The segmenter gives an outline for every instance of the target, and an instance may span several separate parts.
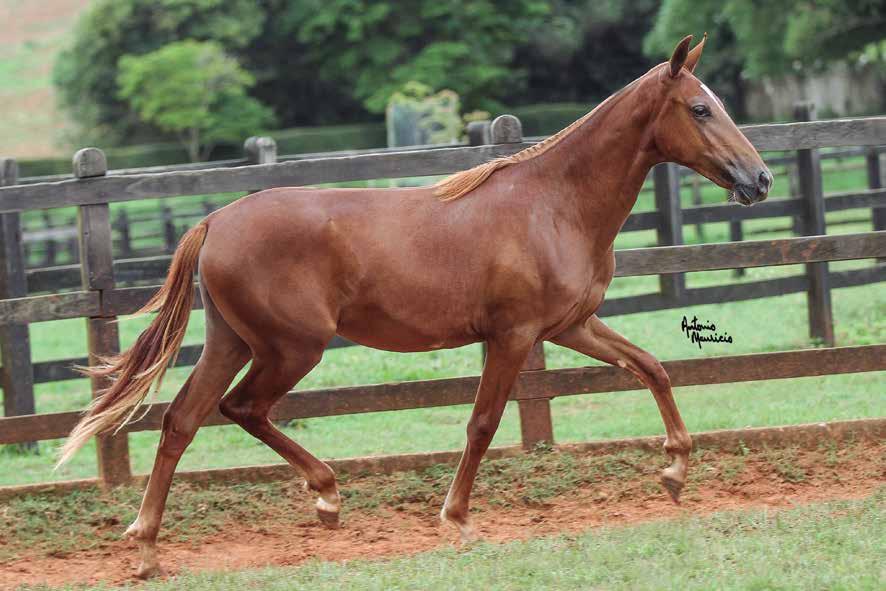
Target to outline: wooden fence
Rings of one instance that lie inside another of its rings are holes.
[[[59,219],[43,209],[40,217],[25,223],[22,229],[29,293],[63,290],[79,286],[79,248],[76,216],[73,212]],[[174,209],[167,204],[131,215],[126,209],[119,209],[113,219],[114,251],[118,259],[138,259],[172,254],[179,239],[189,227],[231,199],[203,199],[192,207]],[[826,172],[868,170],[869,188],[882,188],[875,179],[882,178],[872,173],[886,147],[848,148],[821,153],[821,161],[836,161]],[[796,153],[766,159],[781,186],[788,185],[790,197],[800,196]],[[246,143],[262,140],[264,162],[287,161],[301,159],[338,157],[363,153],[382,153],[403,149],[368,150],[284,156],[275,161],[272,153],[266,153],[275,146],[273,138],[249,138]],[[167,172],[178,170],[183,166],[204,169],[224,165],[229,167],[256,164],[257,154],[250,155],[247,148],[247,157],[241,160],[111,171],[107,174],[136,174],[140,171]],[[166,267],[148,262],[143,272],[134,271],[138,262],[132,261],[130,272],[117,279],[122,284],[161,279]],[[678,167],[681,190],[690,190],[692,204],[702,205],[702,177],[684,167]],[[743,240],[742,221],[730,221],[731,241]],[[61,175],[18,179],[18,184],[32,184],[43,179],[47,182],[67,179]],[[654,182],[647,182],[641,190],[641,194],[655,192]],[[694,223],[698,235],[704,242],[704,222]],[[866,221],[867,217],[837,222],[841,224]],[[864,158],[864,163],[843,163],[847,159]],[[798,230],[793,225],[779,230]],[[531,143],[545,138],[528,138]],[[629,226],[625,231],[634,231]]]
[[[79,412],[33,414],[34,409],[17,406],[34,382],[67,377],[59,362],[31,365],[27,329],[29,323],[69,318],[87,318],[89,358],[116,352],[120,348],[115,317],[135,311],[152,295],[154,287],[117,287],[118,278],[126,275],[130,261],[114,261],[109,203],[141,199],[263,189],[278,186],[447,174],[526,148],[516,120],[504,116],[493,122],[488,131],[474,126],[472,137],[483,145],[296,160],[231,168],[108,176],[104,155],[97,149],[82,149],[74,158],[74,179],[14,186],[14,163],[4,162],[0,189],[4,280],[0,294],[0,336],[9,336],[2,369],[6,418],[0,419],[0,444],[29,442],[64,437],[78,420]],[[617,276],[660,275],[663,292],[608,300],[600,313],[611,314],[741,300],[802,291],[808,292],[811,331],[830,348],[665,362],[675,386],[886,370],[886,344],[834,349],[830,289],[886,279],[882,265],[830,274],[826,268],[829,261],[886,257],[886,231],[825,237],[824,211],[854,207],[886,207],[886,190],[880,188],[823,198],[819,148],[886,145],[886,116],[861,119],[750,126],[742,129],[759,151],[796,151],[802,179],[798,198],[767,201],[749,209],[723,204],[681,210],[676,189],[678,174],[674,165],[659,166],[654,173],[658,211],[638,213],[630,217],[626,229],[657,229],[661,247],[617,251]],[[478,377],[292,392],[273,411],[277,420],[450,405],[472,402]],[[80,291],[29,296],[20,238],[20,211],[77,205]],[[529,446],[552,437],[549,399],[563,395],[637,389],[636,379],[617,368],[544,369],[543,349],[537,347],[512,395],[520,403],[523,444]],[[763,241],[682,246],[682,224],[753,219],[788,215],[801,220],[805,237]],[[100,481],[110,486],[131,481],[127,432],[158,429],[166,403],[151,404],[145,417],[114,436],[101,436],[98,448]],[[806,263],[805,275],[766,281],[694,289],[685,287],[686,272]],[[193,364],[198,349],[186,348],[181,361]],[[206,421],[209,426],[228,422],[217,412]],[[101,389],[102,383],[92,383],[93,393]],[[150,263],[168,265],[168,258]]]

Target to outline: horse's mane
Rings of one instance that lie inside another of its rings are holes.
[[[494,159],[488,162],[454,174],[440,181],[434,185],[434,193],[441,201],[449,201],[458,199],[464,196],[486,181],[495,171],[508,166],[534,158],[546,152],[565,138],[600,111],[602,107],[624,93],[638,81],[635,81],[606,99],[588,113],[558,132],[535,144],[513,155]]]

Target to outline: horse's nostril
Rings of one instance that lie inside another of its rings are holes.
[[[761,187],[762,191],[766,191],[770,188],[772,181],[772,177],[770,173],[764,170],[765,171],[761,171],[758,178],[760,187]]]

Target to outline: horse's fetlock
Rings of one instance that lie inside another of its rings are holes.
[[[664,449],[669,455],[682,456],[686,456],[692,451],[692,438],[687,434],[679,434],[675,436],[667,438],[664,444]]]

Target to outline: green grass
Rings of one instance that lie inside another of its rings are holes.
[[[672,589],[676,590],[739,589],[743,590],[832,589],[881,589],[886,572],[882,558],[886,541],[886,496],[882,491],[865,500],[836,502],[778,511],[727,512],[629,526],[593,529],[579,535],[548,538],[502,544],[481,543],[464,549],[443,549],[391,560],[358,560],[341,563],[315,561],[300,567],[192,574],[185,573],[170,579],[137,586],[146,591],[208,589],[401,589],[447,590],[452,589],[526,590],[541,589]]]

